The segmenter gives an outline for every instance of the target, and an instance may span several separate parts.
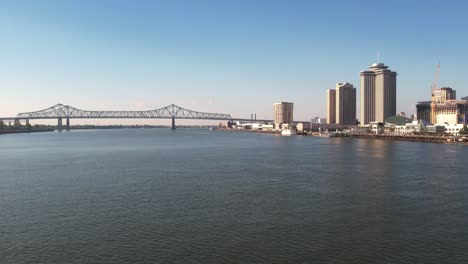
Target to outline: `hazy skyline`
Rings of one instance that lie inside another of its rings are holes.
[[[468,37],[465,33],[468,20],[465,14],[468,4],[462,1],[398,1],[386,2],[364,1],[337,1],[316,3],[312,1],[90,1],[0,1],[0,83],[1,97],[0,116],[12,116],[19,112],[39,110],[61,102],[86,110],[145,110],[163,107],[173,103],[193,110],[228,113],[236,117],[250,117],[250,113],[257,113],[257,118],[273,119],[273,102],[282,101],[294,102],[295,120],[308,120],[314,116],[325,116],[326,89],[333,88],[337,82],[350,82],[357,88],[358,98],[360,93],[359,72],[366,69],[377,60],[377,51],[381,53],[381,61],[397,72],[397,112],[415,113],[415,102],[430,99],[429,93],[437,62],[441,63],[439,86],[449,86],[456,90],[458,98],[468,95]]]

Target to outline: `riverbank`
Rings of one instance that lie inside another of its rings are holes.
[[[55,130],[53,129],[34,129],[30,130],[0,130],[0,135],[5,134],[13,134],[30,133],[49,132],[53,132]]]
[[[281,131],[262,130],[258,130],[242,129],[231,129],[219,128],[214,130],[221,131],[238,132],[256,133],[271,134],[275,134],[280,135]]]
[[[334,132],[332,137],[362,138],[367,139],[389,140],[402,141],[420,142],[427,143],[450,144],[455,144],[468,145],[468,139],[466,138],[453,136],[421,135],[393,135],[361,134],[335,133]],[[282,133],[279,131],[247,130],[228,129],[217,129],[221,131],[245,132],[252,133],[256,133],[275,134],[279,135]],[[302,134],[296,134],[300,136],[305,136],[326,137],[326,134],[312,133],[306,133]]]
[[[353,134],[337,133],[336,136],[339,137],[363,138],[370,139],[389,140],[404,141],[421,142],[434,143],[453,144],[457,144],[468,145],[468,141],[465,138],[453,136],[443,136],[421,135],[392,135],[360,134]]]

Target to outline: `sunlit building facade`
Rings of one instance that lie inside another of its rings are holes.
[[[382,63],[375,63],[367,70],[361,72],[361,83],[360,106],[360,112],[361,110],[360,119],[361,125],[369,124],[371,122],[383,122],[388,117],[396,115],[396,81],[397,73],[393,71],[389,70],[389,68]]]
[[[274,123],[277,124],[288,124],[293,123],[293,112],[294,108],[292,102],[280,102],[278,103],[274,103]]]
[[[328,89],[326,92],[327,107],[326,110],[327,117],[326,115],[327,123],[330,124],[335,124],[336,122],[336,90],[334,89]]]
[[[351,83],[338,83],[336,86],[336,124],[345,125],[356,125],[356,90]]]

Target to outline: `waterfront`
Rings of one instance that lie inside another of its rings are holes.
[[[166,129],[121,129],[9,135],[0,136],[0,231],[0,255],[4,263],[400,263],[462,263],[468,261],[468,201],[467,197],[468,183],[466,160],[468,149],[464,146],[347,138],[285,137],[267,134],[212,131],[197,129],[179,129],[173,132]]]

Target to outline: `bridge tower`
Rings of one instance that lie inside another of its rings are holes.
[[[57,131],[61,132],[63,130],[62,119],[60,116],[58,119],[57,127]]]
[[[66,130],[69,131],[70,131],[70,119],[68,116],[66,119]]]
[[[175,118],[173,115],[172,117],[171,130],[175,130],[176,129],[175,122]]]

